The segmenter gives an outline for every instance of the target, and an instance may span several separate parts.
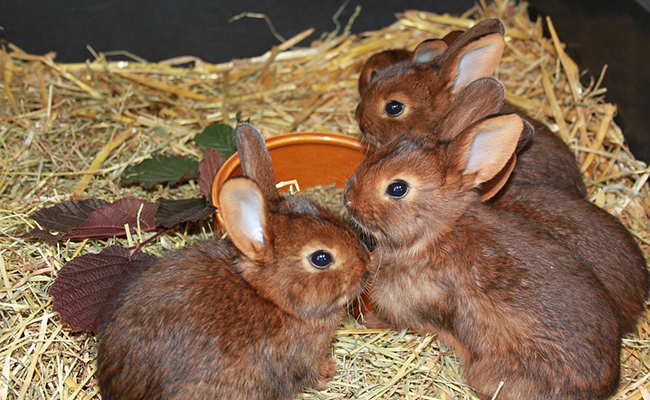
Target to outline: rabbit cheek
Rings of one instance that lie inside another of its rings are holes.
[[[305,287],[296,287],[296,294],[303,296],[303,304],[309,304],[313,309],[325,314],[330,314],[339,311],[347,302],[347,298],[346,294],[347,288],[344,280],[333,271],[327,271],[329,272],[319,273],[313,276],[309,277],[302,282],[308,282],[309,290],[305,290]]]
[[[369,266],[370,261],[367,256],[362,259],[360,261],[350,274],[345,286],[346,294],[345,303],[352,301],[360,295],[367,283],[370,277]]]
[[[277,305],[289,313],[298,315],[302,318],[327,317],[336,313],[340,308],[341,298],[345,296],[341,280],[337,271],[308,271],[307,268],[313,268],[303,261],[298,261],[294,259],[279,271],[275,271],[277,276],[266,276],[266,285],[276,287],[267,293]],[[298,263],[303,265],[296,265]]]

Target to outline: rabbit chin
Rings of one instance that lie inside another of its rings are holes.
[[[356,210],[348,209],[348,211],[353,223],[365,234],[370,235],[375,241],[380,243],[384,243],[388,240],[388,236],[385,234],[384,230],[373,221],[368,219],[364,219],[360,218]]]
[[[411,254],[417,254],[426,249],[428,243],[435,242],[436,238],[445,231],[445,225],[439,223],[435,220],[423,219],[417,218],[399,226],[395,226],[389,227],[386,219],[381,219],[361,218],[357,215],[350,213],[353,222],[366,234],[371,235],[377,245],[373,253],[382,252],[393,252],[399,249],[405,249]]]

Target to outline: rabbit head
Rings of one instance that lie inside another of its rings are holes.
[[[242,124],[236,128],[235,135],[245,177],[231,178],[223,186],[218,197],[225,227],[231,240],[244,256],[236,266],[245,280],[287,312],[303,318],[316,315],[326,315],[339,311],[343,305],[357,296],[367,279],[366,267],[369,260],[369,255],[349,225],[327,209],[317,206],[301,196],[282,197],[276,188],[271,158],[259,133],[250,125]]]
[[[402,134],[384,145],[364,160],[346,186],[344,198],[352,218],[382,243],[386,245],[419,241],[425,235],[433,239],[451,230],[454,222],[472,202],[478,201],[480,195],[474,189],[501,173],[514,155],[521,133],[527,129],[525,122],[516,113],[485,117],[466,126],[471,121],[460,117],[450,118],[439,126],[433,137],[419,137]]]
[[[455,33],[448,39],[449,43],[443,39],[425,41],[416,48],[410,60],[397,62],[382,69],[374,69],[370,66],[369,80],[356,111],[356,117],[365,139],[371,144],[378,145],[401,133],[430,134],[433,126],[444,117],[451,102],[465,87],[475,80],[492,75],[495,71],[505,46],[503,24],[497,19],[489,19],[481,22],[463,33]]]
[[[378,72],[402,61],[412,60],[417,61],[417,57],[422,60],[430,60],[446,49],[446,47],[462,34],[465,31],[452,31],[446,35],[440,40],[434,39],[426,40],[418,46],[419,52],[412,52],[405,49],[389,49],[373,55],[364,64],[360,73],[358,84],[359,95],[363,95],[369,83],[374,80]]]

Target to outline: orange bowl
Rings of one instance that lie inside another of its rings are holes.
[[[343,187],[348,179],[354,172],[367,152],[367,147],[356,138],[335,134],[313,133],[293,133],[269,138],[265,142],[272,159],[275,177],[277,182],[296,180],[302,190],[315,186],[322,185],[334,184],[338,187]],[[217,209],[217,217],[215,221],[215,227],[219,232],[223,232],[221,216],[219,212],[218,194],[224,182],[230,177],[239,176],[243,174],[239,158],[236,152],[220,168],[215,178],[212,188],[212,200]],[[288,191],[288,187],[282,187],[280,191]]]

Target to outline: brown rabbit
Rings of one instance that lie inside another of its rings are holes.
[[[519,115],[509,114],[485,117],[451,114],[427,136],[403,134],[393,138],[364,160],[346,186],[345,201],[353,219],[377,239],[378,245],[372,257],[370,292],[378,319],[398,328],[408,327],[435,333],[455,350],[466,369],[466,381],[482,399],[490,399],[500,386],[498,399],[604,399],[614,391],[618,383],[621,332],[612,299],[590,267],[563,246],[542,227],[518,214],[502,210],[480,201],[476,187],[501,171],[511,158],[525,124]]]
[[[360,129],[366,141],[377,146],[397,135],[406,132],[413,134],[428,135],[446,113],[452,99],[474,80],[493,75],[501,57],[505,45],[503,24],[497,19],[490,19],[481,22],[465,32],[446,39],[424,41],[419,45],[407,60],[405,52],[392,64],[380,54],[371,58],[361,72],[359,89],[362,95],[356,114]],[[586,197],[586,190],[574,156],[564,142],[541,123],[530,118],[524,117],[534,128],[536,134],[527,146],[518,153],[518,161],[510,179],[513,182],[523,182],[555,187],[580,197]],[[500,112],[522,112],[512,105],[506,103]]]
[[[283,199],[276,189],[270,156],[260,135],[250,125],[239,125],[235,132],[238,150],[246,177],[232,178],[224,184],[219,196],[225,227],[232,241],[216,240],[195,244],[161,259],[127,289],[100,338],[98,352],[99,382],[103,399],[290,399],[306,387],[323,387],[334,374],[334,362],[326,357],[344,305],[359,294],[367,276],[368,255],[349,226],[328,210],[319,207],[299,196]]]

